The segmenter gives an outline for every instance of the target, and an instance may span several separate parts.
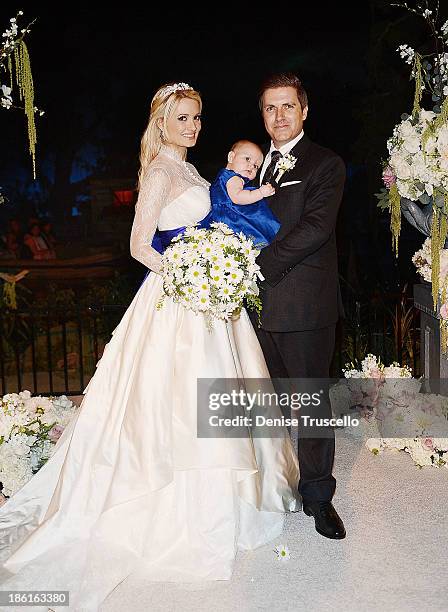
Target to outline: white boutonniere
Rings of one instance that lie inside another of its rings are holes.
[[[275,171],[279,171],[275,180],[278,182],[280,180],[284,173],[294,168],[297,160],[297,158],[289,154],[286,154],[281,157],[277,163]]]

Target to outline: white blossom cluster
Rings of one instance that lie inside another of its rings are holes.
[[[14,50],[20,38],[18,35],[19,31],[16,18],[23,15],[23,11],[19,11],[16,17],[10,18],[10,27],[2,33],[2,38],[3,40],[0,47],[0,68],[3,68],[7,58]],[[10,109],[12,105],[12,91],[9,86],[0,84],[1,93],[0,104],[1,108]],[[20,35],[22,36],[30,31],[27,27],[20,30]]]
[[[361,361],[361,369],[357,369],[353,367],[353,364],[347,364],[345,369],[343,371],[345,378],[376,378],[380,379],[389,378],[412,378],[412,372],[408,366],[401,366],[397,362],[393,362],[390,366],[385,366],[378,357],[370,353]]]
[[[0,101],[0,103],[2,107],[7,109],[11,108],[12,104],[12,89],[9,87],[5,85],[1,85],[1,89],[2,95]]]
[[[416,438],[371,438],[367,440],[366,447],[374,454],[380,454],[386,449],[408,452],[417,467],[431,466],[448,468],[448,438],[414,437]]]
[[[209,328],[213,318],[228,320],[240,311],[244,298],[252,299],[259,294],[256,278],[261,278],[260,269],[255,260],[260,251],[254,247],[253,241],[242,233],[236,234],[224,223],[211,223],[211,229],[188,227],[184,233],[176,237],[163,255],[163,281],[164,293],[158,306],[162,306],[164,298],[168,296],[194,313],[205,313]]]
[[[423,133],[433,125],[437,115],[433,112],[422,109],[415,123],[410,117],[394,127],[393,135],[387,142],[387,146],[390,156],[388,163],[396,177],[396,183],[400,196],[416,201],[424,194],[432,196],[435,190],[448,190],[448,127],[446,123],[431,133],[424,145],[422,139]]]
[[[398,46],[397,50],[400,54],[400,57],[405,60],[406,64],[412,64],[414,59],[415,54],[415,50],[409,46],[405,44]]]
[[[448,96],[448,53],[444,52],[434,57],[434,62],[437,67],[434,76],[431,77],[431,80],[434,86],[438,85],[439,79],[441,85],[443,96]]]
[[[419,250],[413,255],[412,260],[422,278],[428,282],[432,282],[432,264],[431,243],[431,239],[429,236],[423,244],[421,249]],[[448,249],[441,249],[440,254],[440,271],[439,286],[442,288],[448,280]]]
[[[23,11],[18,11],[17,16],[10,19],[10,28],[1,34],[3,39],[4,39],[0,48],[0,62],[4,63],[3,62],[8,55],[12,52],[16,45],[19,31],[17,23],[17,17],[23,15]],[[20,34],[23,35],[29,32],[29,28],[24,28],[20,30]]]
[[[407,451],[417,466],[448,467],[448,438],[440,438],[427,435],[431,431],[444,432],[448,430],[448,398],[442,395],[421,393],[421,380],[413,377],[410,369],[395,362],[385,368],[380,359],[372,354],[368,354],[361,364],[361,369],[356,369],[352,366],[344,371],[346,380],[342,380],[330,389],[330,396],[333,409],[340,413],[350,413],[355,407],[361,418],[360,426],[354,434],[366,438],[366,447],[375,454],[380,454],[385,448]]]
[[[448,55],[447,51],[448,41],[448,19],[438,30],[437,19],[433,15],[433,11],[427,8],[423,11],[423,7],[419,6],[415,9],[411,8],[405,2],[402,7],[424,18],[433,34],[436,52],[424,56],[420,56],[423,81],[421,84],[421,90],[429,89],[433,95],[432,101],[439,105],[442,98],[448,96]],[[411,78],[415,79],[417,75],[417,70],[414,61],[416,58],[416,52],[413,48],[406,44],[402,44],[396,49],[402,59],[408,64],[413,66],[411,74]]]
[[[55,444],[72,417],[76,406],[65,395],[50,398],[39,396],[32,397],[30,391],[24,390],[17,394],[13,393],[4,395],[0,402],[0,482],[3,486],[0,496],[0,505],[6,502],[7,497],[14,495],[40,468],[51,455]]]
[[[11,23],[10,29],[8,29],[2,34],[2,38],[6,39],[4,46],[6,47],[10,46],[16,37],[18,33],[17,18],[11,18],[10,21],[10,25]],[[20,16],[23,15],[23,11],[19,11],[18,15]]]
[[[423,244],[421,249],[416,252],[412,257],[412,261],[416,267],[418,272],[424,280],[430,283],[432,282],[432,265],[431,242],[431,238],[428,237]],[[448,249],[441,249],[440,252],[439,291],[440,299],[441,302],[439,311],[442,322],[446,325],[448,325],[448,301],[442,302],[442,294],[443,288],[448,286]]]

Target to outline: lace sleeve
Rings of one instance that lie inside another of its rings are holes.
[[[130,239],[130,252],[133,257],[155,272],[160,273],[162,256],[150,245],[156,230],[159,217],[162,209],[167,202],[171,183],[168,173],[164,170],[159,168],[149,170],[143,180],[138,197],[135,209],[135,215],[132,227]]]

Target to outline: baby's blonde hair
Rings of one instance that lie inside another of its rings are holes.
[[[254,146],[263,154],[262,150],[259,145],[253,142],[246,139],[242,139],[237,141],[232,145],[232,146],[230,150],[231,151],[235,152],[237,149],[246,144],[249,144]]]

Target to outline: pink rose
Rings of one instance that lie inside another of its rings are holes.
[[[442,318],[443,319],[448,319],[448,304],[446,303],[445,303],[441,306],[440,311],[440,315]]]
[[[65,428],[60,425],[57,424],[53,426],[53,427],[49,432],[49,438],[52,442],[56,442],[60,437]]]
[[[389,191],[391,187],[391,186],[396,183],[396,177],[391,167],[387,166],[384,170],[382,174],[382,177],[384,184]]]
[[[435,450],[434,449],[433,439],[431,438],[425,438],[421,440],[422,447],[426,450],[431,451]]]

